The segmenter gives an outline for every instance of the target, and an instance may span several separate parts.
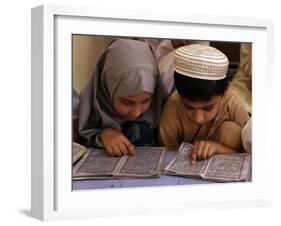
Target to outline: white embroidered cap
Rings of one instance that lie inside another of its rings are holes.
[[[219,80],[225,78],[228,68],[229,63],[228,59],[222,52],[215,48],[207,45],[197,44],[192,44],[190,45],[184,46],[177,49],[175,55],[175,71],[181,74],[194,78],[209,80]]]

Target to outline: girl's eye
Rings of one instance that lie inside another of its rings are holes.
[[[143,104],[148,103],[151,101],[151,98],[149,98],[147,99],[142,102]]]
[[[121,101],[122,104],[127,105],[133,105],[134,103],[133,102],[125,101]]]

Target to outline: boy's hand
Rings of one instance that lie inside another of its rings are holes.
[[[115,129],[111,128],[107,128],[103,130],[100,136],[103,143],[108,154],[112,156],[121,156],[127,154],[131,154],[129,155],[135,156],[136,154],[135,146],[123,135],[123,133]]]
[[[200,142],[196,142],[194,146],[190,155],[192,165],[193,164],[198,160],[203,160],[209,158],[213,155],[217,153],[218,147],[217,148],[217,143],[210,141],[198,141]]]

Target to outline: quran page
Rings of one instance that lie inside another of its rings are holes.
[[[122,157],[112,157],[108,155],[104,149],[89,149],[83,157],[75,166],[73,170],[73,179],[94,179],[95,177],[106,176],[112,176],[115,168],[116,168],[121,158]]]
[[[87,150],[85,147],[77,143],[73,142],[72,157],[73,155],[72,162],[74,164],[84,155]]]
[[[167,166],[165,169],[165,173],[168,174],[174,175],[191,176],[203,176],[208,166],[209,160],[197,161],[196,164],[191,164],[191,160],[189,156],[190,153],[193,147],[191,144],[187,143],[182,143],[176,155],[172,160]]]
[[[230,182],[233,181],[245,181],[249,180],[250,172],[250,167],[251,163],[250,156],[249,154],[229,154],[225,155],[215,155],[210,159],[210,163],[204,178],[209,180],[218,181]]]
[[[123,165],[120,164],[117,171],[119,171],[115,175],[127,177],[125,176],[132,177],[148,177],[159,176],[164,158],[166,148],[162,147],[139,147],[135,149],[137,152],[136,156],[127,156],[127,158]]]

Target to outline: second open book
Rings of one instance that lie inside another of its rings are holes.
[[[238,154],[216,155],[212,156],[210,159],[198,161],[194,164],[191,164],[189,154],[191,151],[193,146],[188,143],[182,143],[180,147],[173,158],[168,164],[164,164],[166,149],[163,147],[148,147],[136,148],[137,152],[137,156],[131,156],[127,155],[120,157],[111,157],[102,149],[88,149],[80,161],[74,165],[73,172],[73,180],[90,179],[102,179],[125,178],[135,178],[158,177],[162,176],[160,174],[190,177],[199,177],[208,180],[225,182],[236,181],[245,181],[249,179],[250,173],[250,156],[247,154]]]
[[[197,160],[195,164],[191,164],[190,155],[193,146],[188,143],[182,143],[177,154],[168,165],[164,168],[164,173],[170,175],[184,176],[195,177],[200,177],[207,180],[222,182],[241,181],[245,181],[249,180],[250,175],[250,171],[251,162],[250,155],[245,153],[229,154],[218,154],[214,155],[210,158],[205,160],[198,161]]]

